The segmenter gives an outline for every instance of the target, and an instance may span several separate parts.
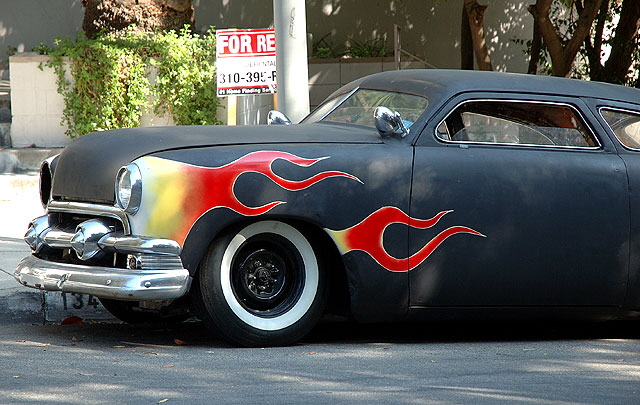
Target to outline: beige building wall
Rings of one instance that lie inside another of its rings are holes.
[[[460,32],[462,0],[308,0],[306,4],[308,30],[316,41],[324,37],[338,52],[343,51],[345,42],[352,40],[360,43],[378,38],[385,39],[389,50],[393,49],[393,25],[398,24],[402,30],[402,48],[425,59],[430,64],[440,68],[460,68]],[[29,51],[41,42],[51,44],[56,36],[74,37],[81,29],[83,10],[80,0],[0,0],[0,62],[6,62],[8,58],[5,52],[9,47],[16,47],[20,52]],[[515,38],[528,39],[532,36],[532,19],[526,10],[527,2],[504,0],[480,1],[489,5],[485,15],[485,25],[488,43],[494,66],[497,70],[519,72],[525,71],[527,63],[522,46],[511,41]],[[193,0],[196,11],[196,26],[200,31],[211,25],[220,28],[263,28],[273,25],[273,0]]]

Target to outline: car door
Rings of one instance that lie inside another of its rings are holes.
[[[624,298],[628,268],[629,215],[628,186],[625,168],[610,140],[596,136],[578,107],[584,107],[579,101],[558,98],[551,102],[539,99],[477,94],[473,97],[460,96],[450,102],[447,107],[427,125],[416,145],[411,204],[412,220],[441,216],[435,225],[426,229],[410,227],[410,253],[414,254],[410,275],[410,304],[415,307],[452,306],[619,306]]]
[[[630,230],[630,263],[629,280],[625,303],[626,308],[636,310],[640,309],[640,186],[640,106],[628,103],[606,101],[593,99],[588,102],[601,120],[603,127],[608,129],[618,144],[620,155],[627,168],[630,187],[630,213],[631,217]]]

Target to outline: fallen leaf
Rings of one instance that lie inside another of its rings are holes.
[[[175,337],[174,342],[177,345],[183,346],[181,345],[188,345],[188,343],[180,339],[176,338]]]
[[[77,316],[73,316],[65,319],[61,322],[61,325],[79,325],[83,323],[83,318]]]

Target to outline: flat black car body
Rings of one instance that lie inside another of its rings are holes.
[[[616,318],[632,316],[640,312],[640,91],[618,86],[555,78],[495,73],[438,70],[387,72],[367,77],[341,88],[299,124],[252,127],[184,127],[132,129],[85,135],[42,166],[42,194],[48,215],[33,221],[25,238],[34,251],[16,268],[15,276],[22,284],[47,290],[87,293],[99,297],[110,311],[125,321],[181,321],[193,305],[204,322],[227,340],[240,345],[279,345],[297,341],[313,326],[326,309],[341,310],[364,322],[411,320],[475,316]]]

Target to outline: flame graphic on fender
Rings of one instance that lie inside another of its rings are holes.
[[[225,207],[245,216],[254,216],[263,214],[286,201],[273,201],[258,207],[250,207],[239,201],[234,192],[235,182],[244,173],[257,173],[265,176],[282,188],[291,191],[300,191],[328,178],[335,177],[345,177],[362,183],[358,178],[350,174],[338,171],[325,171],[299,181],[287,180],[274,173],[271,166],[278,159],[282,159],[301,167],[308,167],[329,157],[309,159],[300,157],[287,152],[273,151],[257,151],[249,153],[226,165],[211,168],[191,165],[155,157],[144,157],[136,161],[142,170],[152,175],[151,184],[145,184],[145,192],[149,192],[149,201],[153,201],[152,206],[147,207],[149,214],[144,224],[145,232],[150,235],[161,235],[172,238],[182,244],[191,228],[198,218],[211,209]]]
[[[343,172],[335,171],[322,172],[302,181],[295,181],[287,180],[275,174],[271,167],[275,160],[282,159],[303,167],[308,167],[328,157],[312,159],[302,158],[286,152],[259,151],[247,154],[233,162],[218,168],[208,168],[192,167],[197,174],[201,175],[202,186],[206,189],[213,189],[217,191],[208,201],[203,202],[205,206],[214,207],[225,207],[245,216],[254,216],[263,214],[277,206],[286,202],[282,201],[274,201],[259,207],[248,207],[238,200],[233,190],[236,180],[243,174],[252,172],[262,174],[284,189],[291,191],[299,191],[330,177],[345,177],[355,180],[360,181],[357,177]]]
[[[432,218],[424,220],[412,218],[398,208],[386,206],[379,209],[371,214],[359,223],[349,228],[337,231],[326,229],[336,242],[342,254],[355,250],[364,251],[383,267],[392,272],[404,272],[412,270],[425,261],[445,240],[451,236],[464,233],[484,237],[483,234],[465,226],[453,226],[439,233],[420,250],[408,258],[400,259],[393,257],[385,250],[383,242],[383,234],[387,227],[395,223],[405,224],[413,228],[422,229],[430,228],[437,224],[441,218],[452,211],[441,211]]]

